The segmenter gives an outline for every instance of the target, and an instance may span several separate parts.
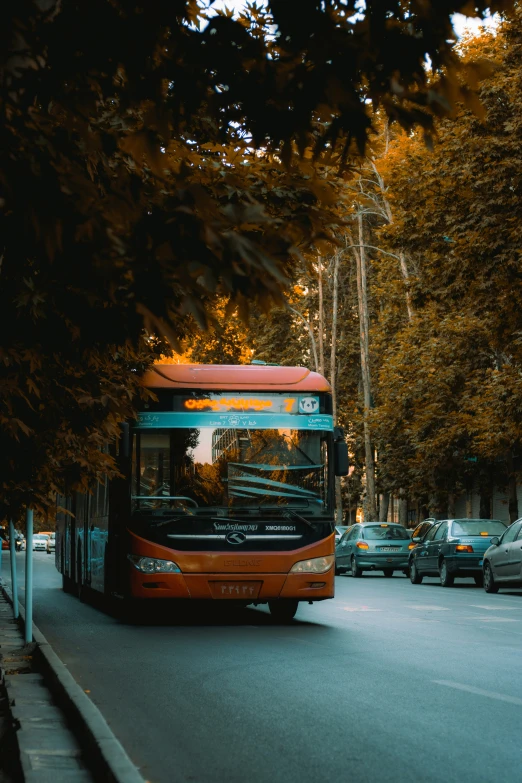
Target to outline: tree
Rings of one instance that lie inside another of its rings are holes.
[[[153,359],[141,329],[179,344],[194,319],[204,328],[208,321],[208,305],[216,294],[231,298],[245,317],[249,302],[263,310],[284,300],[280,289],[293,278],[295,256],[338,228],[332,210],[340,180],[327,184],[316,179],[314,166],[324,162],[342,169],[353,154],[362,151],[371,128],[370,101],[407,129],[420,123],[429,137],[435,116],[450,110],[456,99],[473,100],[469,88],[458,82],[459,61],[452,42],[451,13],[467,9],[467,2],[407,4],[393,6],[369,1],[361,18],[352,2],[298,2],[272,0],[266,10],[252,4],[237,20],[225,13],[206,20],[196,0],[94,0],[90,4],[33,0],[3,3],[0,22],[0,231],[2,239],[1,359],[2,411],[0,442],[3,497],[9,514],[36,497],[42,511],[52,503],[49,493],[83,483],[95,461],[93,447],[116,439],[118,420],[130,414],[138,384],[123,380]],[[116,397],[104,393],[115,377],[121,381]],[[510,7],[512,3],[478,3],[475,9]],[[428,55],[437,76],[429,79],[424,63]],[[110,457],[98,468],[115,470]],[[97,408],[94,424],[86,413]]]
[[[380,237],[396,253],[404,251],[412,262],[411,292],[414,317],[386,334],[393,297],[381,322],[382,368],[379,381],[381,405],[376,414],[377,426],[390,454],[389,479],[394,483],[403,474],[416,497],[429,493],[440,509],[479,482],[484,496],[483,513],[490,513],[491,482],[509,487],[511,519],[519,515],[516,503],[517,459],[521,443],[519,377],[522,358],[518,337],[521,327],[519,236],[521,194],[519,133],[522,126],[521,80],[522,15],[520,9],[498,34],[466,43],[464,55],[494,57],[500,64],[494,77],[484,81],[479,94],[486,112],[481,120],[461,106],[457,123],[442,122],[439,129],[440,142],[432,155],[428,155],[418,135],[398,137],[391,145],[387,166],[387,181],[391,183],[389,198],[396,220]],[[389,273],[390,263],[382,261]]]

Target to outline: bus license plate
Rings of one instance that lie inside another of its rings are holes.
[[[258,597],[262,583],[261,581],[210,581],[209,586],[213,599],[234,599],[253,600]]]

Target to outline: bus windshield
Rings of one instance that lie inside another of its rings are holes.
[[[201,508],[223,508],[268,505],[300,507],[309,510],[324,511],[328,501],[328,432],[318,430],[284,429],[182,428],[136,432],[134,438],[132,496],[134,509],[173,507],[194,515]]]

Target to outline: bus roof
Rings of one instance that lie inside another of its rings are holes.
[[[258,390],[318,392],[330,392],[332,387],[322,375],[301,367],[244,365],[156,364],[145,373],[142,380],[143,385],[150,388],[229,390]]]

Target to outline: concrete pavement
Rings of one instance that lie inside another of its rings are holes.
[[[519,782],[522,765],[522,593],[518,591],[491,596],[467,580],[445,590],[433,579],[416,586],[400,575],[388,580],[376,574],[359,579],[337,577],[335,601],[300,608],[295,622],[288,627],[276,626],[261,607],[226,616],[183,614],[168,605],[155,608],[133,626],[62,593],[52,557],[35,553],[35,619],[82,688],[86,689],[143,775],[154,783],[192,780],[201,783],[280,783],[330,780],[467,783]]]
[[[41,674],[35,670],[34,661],[35,644],[24,645],[24,635],[18,623],[13,620],[11,606],[0,590],[0,658],[1,684],[10,710],[5,716],[6,725],[11,722],[11,730],[5,744],[9,746],[8,775],[13,780],[23,779],[27,783],[90,783],[95,780],[88,769],[79,745],[46,685]],[[7,771],[2,757],[3,773]]]

